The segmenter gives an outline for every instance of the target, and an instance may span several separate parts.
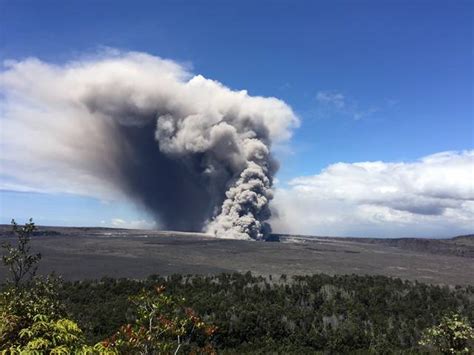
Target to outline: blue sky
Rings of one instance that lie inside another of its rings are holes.
[[[62,63],[107,47],[144,52],[191,65],[194,72],[219,81],[234,89],[247,89],[250,95],[276,96],[292,107],[302,121],[288,148],[276,153],[282,164],[278,178],[281,185],[297,177],[318,174],[326,167],[337,162],[351,163],[368,161],[409,162],[443,151],[459,151],[473,149],[473,1],[465,1],[202,1],[83,1],[74,3],[61,1],[10,1],[0,0],[0,59],[22,59],[31,55],[47,62]],[[42,224],[88,225],[117,218],[132,220],[140,219],[141,213],[129,204],[108,204],[95,199],[74,196],[2,191],[0,222],[8,222],[13,217],[23,220],[33,215]]]

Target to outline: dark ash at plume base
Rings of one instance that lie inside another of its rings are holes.
[[[288,140],[292,129],[299,122],[289,106],[276,98],[250,97],[246,91],[233,91],[219,83],[200,76],[193,76],[180,65],[171,61],[141,53],[124,53],[114,52],[91,59],[55,66],[33,59],[10,63],[0,76],[2,92],[7,98],[7,103],[14,108],[18,95],[42,111],[34,120],[31,112],[6,111],[5,123],[35,136],[39,127],[42,139],[50,142],[35,159],[42,169],[62,167],[65,177],[74,179],[74,192],[102,197],[100,187],[91,189],[91,181],[127,197],[150,212],[163,228],[187,231],[203,230],[218,237],[261,240],[269,233],[270,202],[272,198],[272,184],[277,165],[271,153],[271,142]],[[32,184],[25,173],[25,183]]]

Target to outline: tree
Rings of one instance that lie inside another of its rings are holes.
[[[457,314],[451,314],[453,315],[443,317],[440,324],[429,328],[425,330],[422,338],[419,344],[429,347],[433,347],[444,354],[469,354],[473,351],[474,329],[470,326],[468,321]]]
[[[12,346],[7,350],[12,354],[19,353],[21,354],[26,353],[69,354],[93,354],[93,348],[87,345],[82,331],[75,322],[65,318],[54,320],[45,315],[38,314],[33,317],[33,323],[19,331],[18,337],[21,344],[16,346]]]
[[[145,291],[130,299],[135,307],[135,322],[122,326],[116,334],[95,346],[97,351],[108,351],[112,353],[130,353],[145,354],[168,353],[178,354],[181,350],[188,353],[192,350],[198,350],[202,353],[215,354],[215,351],[209,340],[216,331],[216,327],[206,324],[193,310],[182,305],[183,299],[179,300],[165,294],[165,286],[158,286],[151,292]]]
[[[0,350],[8,349],[14,347],[18,347],[25,346],[27,342],[26,338],[20,336],[23,329],[31,328],[33,324],[37,321],[36,316],[47,316],[49,320],[54,321],[64,318],[66,314],[65,308],[58,298],[58,291],[60,280],[50,276],[45,278],[39,278],[29,283],[28,287],[15,287],[12,285],[8,285],[0,293]]]
[[[11,222],[13,231],[18,239],[16,247],[12,246],[12,244],[8,242],[3,243],[2,248],[6,251],[2,257],[3,264],[9,269],[11,276],[10,280],[16,288],[24,281],[30,281],[35,276],[37,269],[37,265],[41,258],[41,254],[39,253],[34,254],[30,252],[31,247],[29,243],[31,236],[36,229],[36,227],[31,218],[24,226],[19,226],[13,218]]]

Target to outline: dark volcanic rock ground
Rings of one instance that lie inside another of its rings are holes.
[[[62,275],[66,279],[100,278],[106,276],[114,277],[143,278],[153,274],[169,275],[175,273],[204,274],[239,271],[265,275],[326,273],[331,274],[377,274],[436,284],[474,284],[474,245],[472,236],[442,240],[397,239],[393,240],[376,239],[302,237],[281,236],[281,242],[253,242],[210,238],[202,234],[97,228],[76,228],[40,227],[38,233],[32,239],[32,247],[43,254],[39,272],[44,274],[54,271]],[[10,226],[0,226],[0,241],[13,240],[10,231]],[[0,266],[0,281],[6,277],[6,270]]]

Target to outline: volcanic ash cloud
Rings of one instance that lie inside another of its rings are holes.
[[[252,97],[245,91],[233,91],[218,82],[191,74],[183,65],[143,53],[122,53],[110,51],[106,54],[61,65],[48,64],[37,59],[6,62],[0,76],[2,111],[2,179],[15,186],[41,191],[66,192],[104,198],[126,197],[149,212],[163,228],[182,230],[204,230],[221,238],[263,239],[270,229],[266,222],[270,216],[269,204],[272,198],[272,180],[278,166],[271,153],[271,143],[289,140],[292,128],[298,125],[298,120],[289,106],[275,98]]]

